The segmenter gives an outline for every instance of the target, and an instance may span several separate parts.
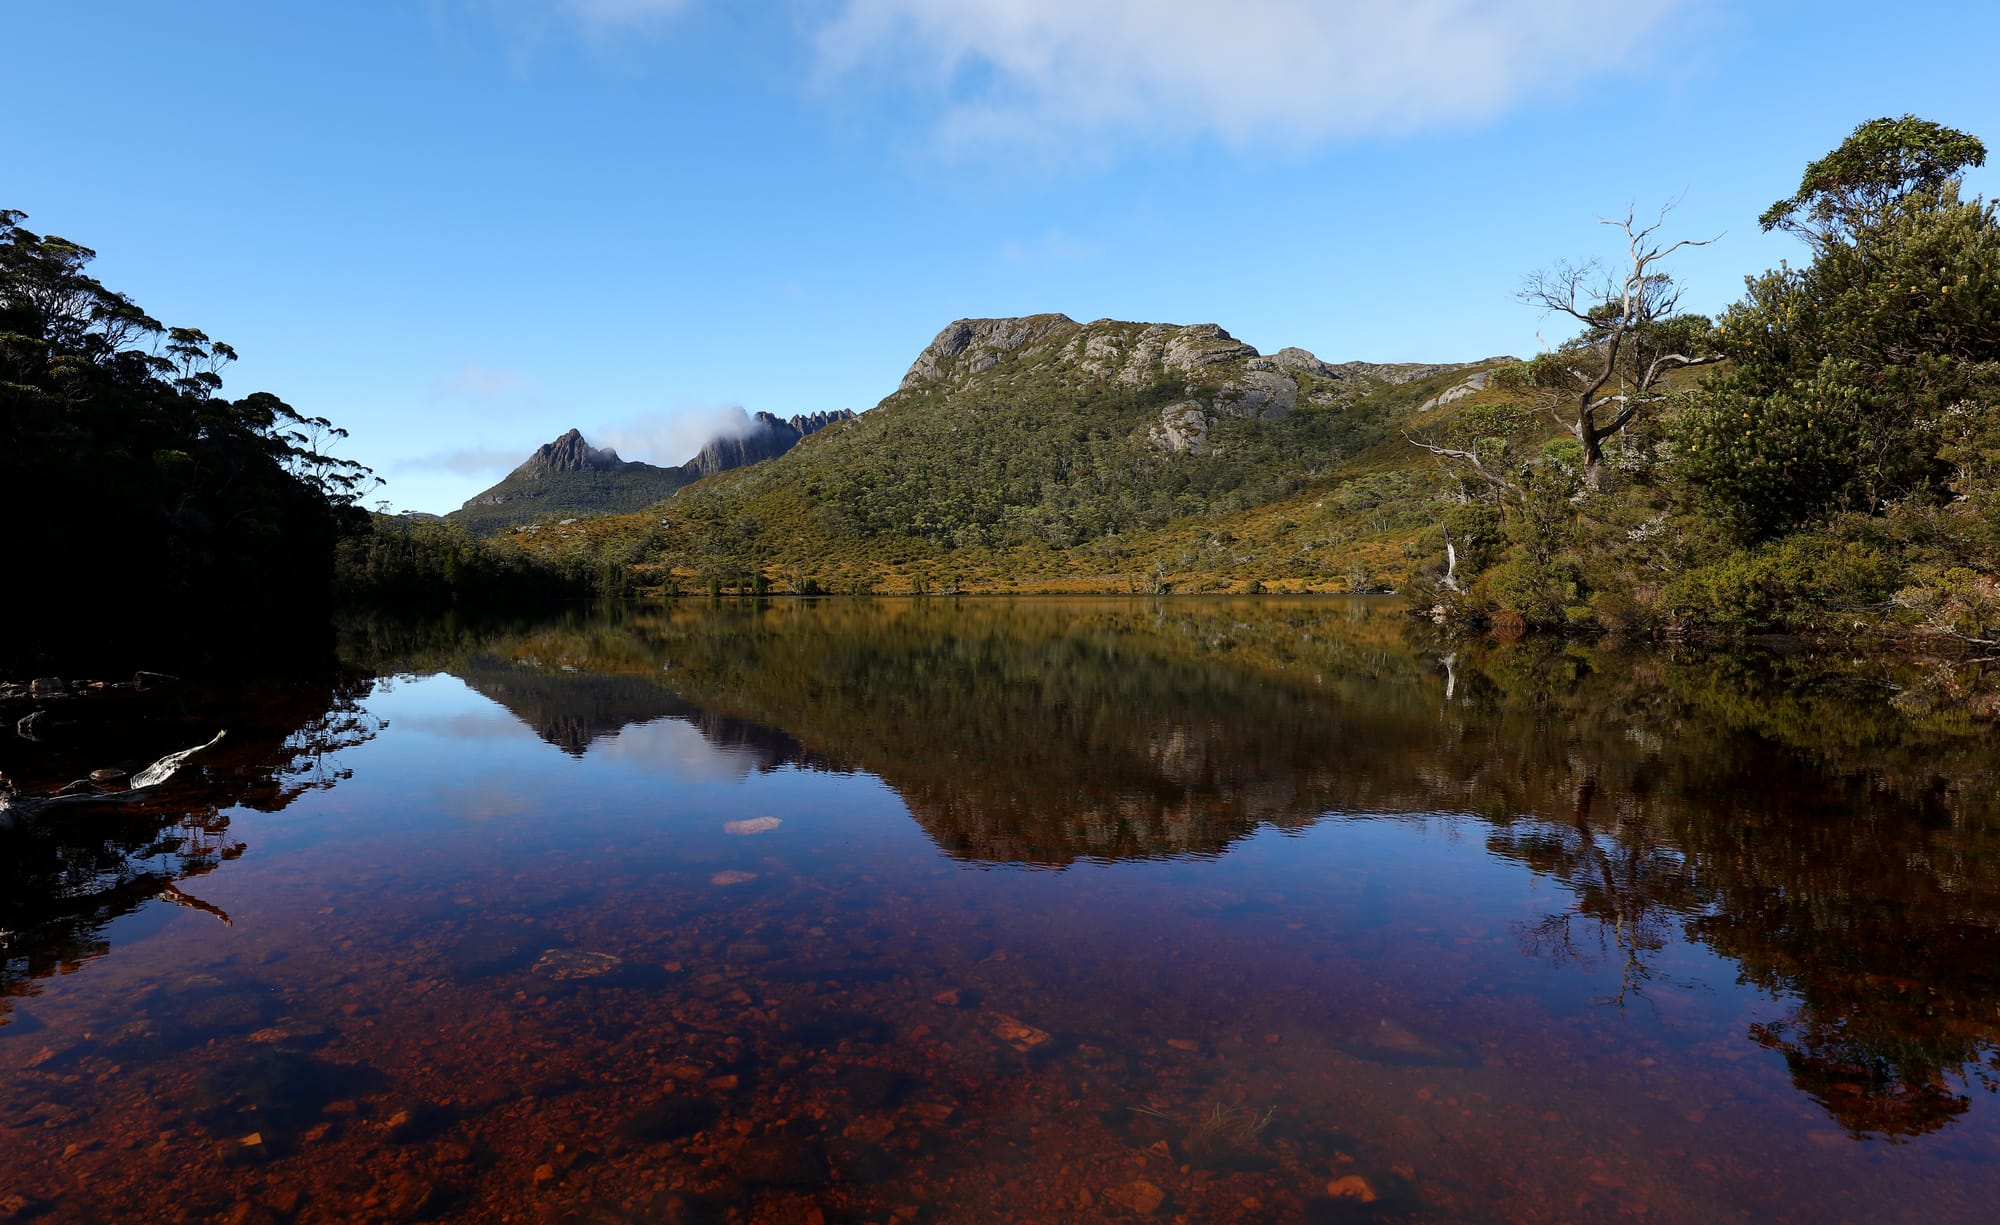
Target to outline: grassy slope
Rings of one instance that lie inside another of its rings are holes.
[[[1553,434],[1553,424],[1505,393],[1485,391],[1418,415],[1415,408],[1489,362],[1454,368],[1399,384],[1354,377],[1339,383],[1305,377],[1299,409],[1279,421],[1216,418],[1210,455],[1162,454],[1145,439],[1162,406],[1187,396],[1185,379],[1124,388],[1085,375],[1048,344],[963,381],[898,393],[859,418],[811,437],[784,457],[703,480],[644,513],[601,517],[542,531],[525,542],[538,553],[631,563],[641,587],[698,589],[713,575],[734,586],[754,567],[780,592],[810,581],[827,590],[1080,592],[1101,591],[1343,591],[1397,587],[1440,548],[1433,503],[1447,485],[1435,459],[1406,441],[1406,429],[1441,438],[1506,436],[1533,447]],[[1202,372],[1210,384],[1241,372],[1240,361]]]

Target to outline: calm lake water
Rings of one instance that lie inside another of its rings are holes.
[[[1776,645],[1735,655],[1684,655],[1548,643],[1438,645],[1387,601],[837,601],[632,609],[501,628],[353,622],[337,673],[76,699],[42,743],[8,740],[0,767],[29,787],[230,735],[145,807],[61,816],[0,838],[0,1221],[1291,1221],[1992,1222],[2000,1206],[2000,827],[1994,731],[1956,697],[1970,672],[1899,671]]]

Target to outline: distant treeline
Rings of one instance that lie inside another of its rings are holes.
[[[553,558],[534,555],[507,538],[484,540],[474,537],[463,525],[450,521],[378,514],[371,517],[365,529],[345,534],[334,552],[337,590],[348,601],[396,606],[439,607],[458,605],[488,606],[625,593],[625,569],[602,566],[577,558]]]

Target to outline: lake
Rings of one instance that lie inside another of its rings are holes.
[[[230,735],[140,806],[70,811],[0,838],[0,1221],[910,1222],[915,1221],[1992,1221],[2000,1195],[2000,818],[1988,678],[1969,666],[1882,663],[1775,641],[1723,654],[1542,641],[1447,643],[1380,599],[743,601],[579,612],[540,624],[350,619],[337,668],[75,699],[43,741],[8,740],[0,766],[28,790]]]

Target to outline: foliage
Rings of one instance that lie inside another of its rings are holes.
[[[670,496],[690,481],[690,474],[680,467],[659,467],[637,463],[614,469],[539,472],[531,480],[514,473],[449,515],[478,537],[490,537],[528,521],[637,511]]]
[[[40,644],[114,633],[130,644],[149,637],[168,639],[195,623],[290,633],[292,617],[323,608],[329,596],[335,539],[362,514],[353,504],[372,484],[368,470],[328,452],[346,434],[324,418],[305,416],[269,392],[226,400],[220,373],[236,352],[194,328],[167,327],[86,272],[95,252],[65,239],[28,231],[21,212],[0,209],[0,481],[13,521],[0,563],[11,591],[3,612],[21,639]],[[134,601],[148,610],[135,619]]]
[[[1169,452],[1152,436],[1165,406],[1204,396],[1242,372],[1241,362],[1203,368],[1200,380],[1169,376],[1127,384],[1083,369],[1058,340],[957,380],[915,385],[859,417],[817,433],[783,456],[698,482],[646,514],[551,525],[520,537],[529,551],[554,558],[580,548],[606,564],[629,558],[638,584],[659,592],[754,592],[759,582],[781,592],[1036,590],[1164,591],[1384,589],[1406,581],[1422,534],[1436,530],[1426,510],[1436,477],[1394,440],[1397,427],[1413,408],[1465,377],[1467,368],[1348,367],[1340,378],[1298,369],[1299,405],[1281,418],[1244,418],[1213,412],[1205,449]],[[1087,330],[1129,346],[1144,325],[1100,322]]]
[[[1991,362],[2000,355],[2000,228],[1992,205],[1946,198],[1930,207],[1900,209],[1851,244],[1826,248],[1807,269],[1780,269],[1749,280],[1749,295],[1725,314],[1719,333],[1732,359],[1732,371],[1694,394],[1677,424],[1686,452],[1681,470],[1709,509],[1753,541],[1811,525],[1842,509],[1881,513],[1899,500],[1944,496],[1951,473],[1941,452],[1951,409],[1992,398]]]
[[[1471,414],[1419,443],[1454,467],[1458,498],[1488,505],[1506,522],[1506,545],[1460,581],[1467,597],[1447,600],[1431,585],[1418,592],[1443,614],[1513,615],[1534,626],[1588,626],[1625,631],[1911,628],[1985,647],[2000,561],[2000,221],[1993,204],[1960,198],[1958,175],[1985,157],[1975,138],[1910,117],[1864,124],[1842,147],[1809,168],[1798,195],[1765,215],[1767,225],[1803,234],[1816,244],[1809,265],[1781,266],[1746,280],[1746,295],[1713,328],[1691,316],[1662,320],[1655,348],[1713,350],[1725,361],[1705,378],[1683,375],[1661,389],[1669,410],[1656,420],[1637,420],[1606,447],[1602,462],[1619,481],[1592,480],[1585,434],[1530,452],[1530,434],[1478,430]],[[1556,407],[1601,369],[1603,342],[1587,332],[1552,353],[1497,369],[1489,383],[1495,395]]]
[[[506,541],[484,541],[475,537],[462,525],[443,520],[375,515],[366,531],[352,533],[339,543],[336,560],[339,591],[348,600],[400,606],[495,605],[526,600],[544,600],[593,594],[601,578],[589,564],[559,565]],[[618,586],[623,572],[615,572],[607,585]]]
[[[1704,246],[1708,240],[1665,241],[1656,237],[1667,216],[1663,209],[1658,221],[1639,227],[1630,211],[1623,220],[1602,222],[1623,232],[1627,244],[1618,273],[1607,272],[1598,262],[1562,265],[1530,276],[1521,294],[1523,300],[1579,324],[1581,330],[1558,349],[1508,373],[1508,385],[1540,393],[1544,405],[1576,440],[1586,485],[1597,491],[1605,485],[1605,443],[1660,409],[1675,372],[1719,361],[1710,343],[1710,320],[1678,311],[1680,291],[1662,263],[1682,248]]]
[[[1666,608],[1680,621],[1743,630],[1756,630],[1778,625],[1804,627],[1831,613],[1859,611],[1880,603],[1890,591],[1896,567],[1887,555],[1859,543],[1836,541],[1817,534],[1801,534],[1774,541],[1683,572],[1666,585]]]
[[[1860,124],[1838,148],[1807,167],[1798,190],[1790,197],[1772,204],[1758,219],[1765,230],[1782,229],[1799,235],[1824,248],[1850,241],[1876,227],[1891,212],[1913,197],[1934,196],[1957,184],[1965,169],[1985,164],[1986,150],[1982,142],[1966,133],[1906,114],[1899,119],[1880,118]]]

